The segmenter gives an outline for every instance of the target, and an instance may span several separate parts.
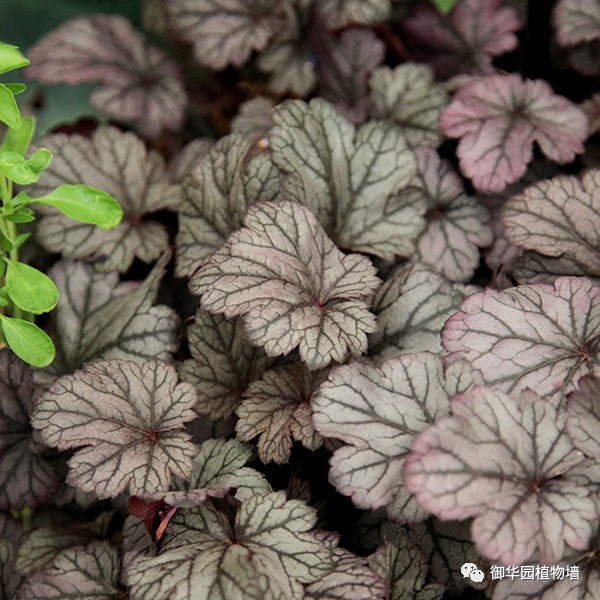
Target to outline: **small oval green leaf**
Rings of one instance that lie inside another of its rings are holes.
[[[14,152],[22,156],[24,156],[34,135],[36,122],[34,117],[30,116],[21,117],[20,125],[17,127],[12,127],[8,129],[0,146],[0,152],[7,151]]]
[[[19,51],[18,47],[0,42],[0,74],[2,74],[16,69],[22,67],[26,66],[31,62]]]
[[[7,265],[5,282],[9,290],[8,294],[15,305],[28,312],[39,314],[52,310],[58,302],[58,291],[53,281],[42,272],[28,265],[5,258]]]
[[[35,367],[44,367],[50,364],[54,359],[55,353],[55,349],[52,341],[47,334],[34,324],[24,320],[0,315],[0,323],[4,337],[8,345],[19,358]]]
[[[8,151],[0,152],[0,172],[13,182],[22,185],[26,185],[37,182],[41,173],[45,170],[52,160],[52,153],[43,147],[35,151],[29,159],[25,159],[22,155],[15,152]]]
[[[11,128],[18,128],[20,124],[21,119],[19,110],[15,100],[13,92],[4,84],[0,84],[0,121],[4,123]]]
[[[432,0],[433,4],[437,7],[440,12],[444,13],[448,13],[458,2],[458,0]]]
[[[110,195],[98,189],[80,184],[75,185],[65,184],[58,187],[49,194],[39,198],[35,198],[30,201],[55,207],[67,216],[77,221],[94,225],[106,229],[112,228],[119,224],[123,215],[122,209],[118,202]]]

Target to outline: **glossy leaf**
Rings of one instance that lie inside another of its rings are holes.
[[[125,133],[114,127],[102,124],[94,133],[91,139],[78,135],[52,134],[41,141],[54,155],[53,162],[32,189],[31,196],[40,195],[58,200],[62,192],[67,191],[68,196],[62,200],[73,200],[73,191],[81,202],[90,203],[89,191],[78,190],[71,187],[63,188],[64,184],[82,184],[104,192],[116,199],[123,211],[123,219],[117,226],[107,230],[85,223],[78,223],[52,209],[45,209],[37,231],[37,238],[46,249],[52,252],[60,252],[67,258],[99,261],[100,269],[127,271],[136,257],[145,262],[154,262],[168,247],[168,236],[165,226],[144,217],[159,210],[174,209],[179,205],[178,187],[169,182],[163,158],[155,151],[148,151],[142,140],[132,133]],[[100,203],[110,225],[118,219],[118,209],[106,196],[100,195]],[[63,211],[68,206],[63,202],[60,207]],[[60,185],[59,192],[53,192]]]
[[[541,562],[553,562],[562,558],[566,544],[578,550],[586,549],[591,533],[591,524],[597,517],[597,507],[590,490],[577,477],[576,467],[585,460],[573,445],[565,430],[565,418],[550,401],[541,399],[535,392],[528,390],[517,399],[493,388],[476,387],[471,392],[454,398],[451,402],[453,416],[440,420],[415,439],[411,454],[405,463],[404,476],[408,489],[415,494],[420,505],[444,519],[461,519],[473,516],[472,537],[484,557],[502,564],[520,564],[532,558],[534,552],[539,551]]]
[[[34,404],[34,391],[30,368],[13,355],[9,350],[5,349],[0,352],[0,510],[20,510],[26,506],[35,507],[48,502],[58,487],[59,477],[52,465],[43,455],[43,447],[33,439],[33,432],[29,423],[30,412]],[[7,537],[6,532],[2,532],[3,537]]]
[[[88,186],[63,184],[59,186],[46,195],[32,199],[33,203],[41,204],[54,207],[70,218],[79,222],[91,224],[107,230],[118,225],[122,218],[123,212],[118,202],[108,194],[100,190]]]
[[[67,21],[38,41],[28,52],[32,63],[26,71],[28,77],[52,84],[66,83],[71,85],[90,82],[99,82],[90,98],[91,105],[98,111],[116,119],[133,121],[137,130],[144,136],[155,137],[164,129],[177,129],[182,125],[187,98],[180,67],[161,50],[150,43],[132,27],[128,20],[119,15],[95,15],[76,17]]]
[[[8,294],[15,305],[28,312],[35,314],[45,313],[53,309],[58,301],[58,291],[52,279],[37,269],[21,262],[7,259],[6,264],[5,283],[8,288]]]
[[[408,256],[414,249],[414,241],[424,226],[423,214],[426,206],[403,198],[399,192],[410,180],[416,171],[416,161],[401,132],[383,123],[372,121],[357,130],[328,103],[319,98],[308,103],[297,101],[284,102],[275,109],[273,115],[276,126],[272,131],[270,139],[274,162],[289,175],[284,182],[285,190],[290,197],[308,206],[338,246],[356,251],[365,252],[391,260],[395,255]]]
[[[34,135],[35,129],[35,117],[27,116],[21,118],[20,124],[16,127],[10,127],[8,128],[0,145],[0,153],[5,151],[14,152],[24,156]]]
[[[393,69],[384,66],[374,71],[370,80],[369,112],[371,116],[381,119],[388,119],[400,127],[407,140],[412,146],[421,145],[439,145],[443,138],[438,126],[438,120],[441,109],[447,104],[447,93],[442,85],[434,83],[432,70],[426,64],[406,63]]]
[[[6,341],[8,345],[19,358],[35,367],[46,367],[54,360],[55,354],[55,349],[52,341],[46,333],[34,324],[28,321],[21,319],[0,315],[0,325]]]
[[[367,258],[355,254],[344,255],[337,249],[307,208],[292,202],[257,203],[248,212],[241,230],[231,235],[228,241],[195,273],[190,282],[190,290],[200,297],[203,309],[230,317],[243,315],[247,336],[252,344],[263,347],[268,356],[286,355],[298,346],[302,359],[310,369],[320,369],[333,361],[340,362],[350,355],[358,356],[367,348],[367,335],[376,329],[374,318],[368,309],[368,299],[379,283],[374,268]]]
[[[554,94],[549,85],[543,80],[523,80],[517,75],[497,75],[475,80],[460,89],[440,115],[440,128],[447,137],[460,139],[457,151],[463,173],[472,180],[478,190],[488,192],[499,192],[523,176],[533,154],[533,143],[537,142],[543,154],[552,160],[561,164],[571,162],[577,154],[583,152],[583,144],[588,132],[588,125],[585,113],[565,98]]]
[[[311,406],[311,397],[323,376],[309,371],[298,363],[277,367],[264,373],[262,378],[251,383],[244,394],[244,398],[236,411],[238,418],[236,425],[237,438],[243,441],[250,441],[258,436],[258,454],[263,463],[273,461],[280,464],[288,462],[293,442],[297,441],[310,450],[315,450],[321,446],[322,438],[315,430],[313,423],[313,412]]]
[[[407,492],[400,473],[414,437],[437,419],[448,414],[448,395],[445,389],[441,359],[429,353],[413,355],[407,354],[388,360],[379,367],[357,363],[334,368],[312,399],[315,427],[322,436],[337,438],[348,444],[335,451],[331,460],[330,480],[339,492],[352,497],[354,504],[361,509],[386,507],[388,515],[395,520],[422,520],[426,514]]]
[[[0,121],[5,124],[10,128],[20,128],[21,118],[20,113],[12,91],[5,84],[0,84]]]
[[[17,46],[15,46],[0,42],[0,74],[8,72],[25,66],[29,64],[29,60],[20,52]]]
[[[202,64],[217,69],[222,69],[228,65],[240,66],[247,61],[253,51],[262,50],[276,33],[286,26],[285,19],[285,12],[278,0],[171,0],[168,6],[169,16],[175,30],[184,38],[193,44],[194,57]]]
[[[406,39],[416,50],[414,54],[421,62],[429,62],[439,78],[446,79],[458,74],[492,74],[495,70],[492,65],[492,58],[503,54],[516,48],[518,40],[515,34],[521,27],[521,22],[517,11],[514,7],[508,6],[501,0],[460,0],[449,14],[444,14],[429,2],[419,3],[409,16],[401,21],[400,28]]]
[[[133,494],[152,493],[167,487],[173,476],[186,477],[191,473],[191,462],[196,450],[184,428],[184,423],[194,419],[193,407],[197,399],[192,387],[186,383],[178,383],[175,368],[161,361],[147,361],[141,365],[128,361],[114,360],[92,363],[72,375],[67,375],[57,379],[36,405],[32,418],[32,425],[39,430],[44,443],[62,450],[78,449],[69,461],[68,483],[84,491],[94,492],[100,498],[114,497],[126,490]]]
[[[581,375],[600,372],[597,341],[600,330],[600,289],[584,278],[563,277],[556,280],[555,285],[522,285],[499,292],[491,289],[472,295],[463,302],[461,310],[448,320],[442,332],[443,345],[450,353],[449,360],[465,359],[481,372],[486,384],[508,392],[518,393],[529,387],[542,396],[566,393],[574,389]]]

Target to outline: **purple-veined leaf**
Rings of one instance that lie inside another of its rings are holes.
[[[221,139],[215,146],[197,165],[183,183],[182,192],[183,201],[179,209],[179,229],[176,240],[177,250],[176,276],[189,276],[222,244],[233,231],[239,229],[249,206],[256,201],[270,201],[276,199],[280,192],[278,170],[266,154],[261,154],[248,162],[254,144],[237,133]]]
[[[253,496],[267,493],[273,490],[262,473],[244,465],[252,458],[253,450],[251,445],[242,443],[236,440],[211,439],[206,441],[202,444],[198,453],[193,460],[191,475],[184,480],[179,479],[175,480],[175,491],[156,493],[150,497],[160,497],[168,504],[186,507],[188,508],[209,497],[221,497],[234,487],[235,497],[239,500],[245,500]]]
[[[422,520],[426,514],[406,490],[400,473],[414,437],[441,416],[447,415],[449,410],[448,395],[445,389],[441,358],[429,353],[407,354],[390,359],[378,367],[364,363],[354,363],[334,368],[312,398],[315,428],[322,436],[338,438],[348,444],[335,451],[331,459],[330,480],[340,493],[350,496],[358,508],[376,508],[386,506],[388,515],[395,520]]]
[[[19,584],[21,579],[15,569],[16,553],[16,548],[10,540],[6,539],[0,539],[0,600],[13,600],[15,597],[15,592]]]
[[[88,361],[99,358],[117,358],[133,360],[140,362],[152,358],[158,358],[170,362],[179,345],[178,327],[180,320],[172,308],[162,305],[155,305],[159,286],[169,259],[168,253],[158,261],[144,282],[119,282],[117,272],[99,272],[83,262],[60,261],[49,272],[59,291],[59,303],[52,316],[51,334],[57,349],[56,361],[43,371],[36,371],[36,381],[47,383],[56,376],[71,373]]]
[[[380,576],[370,568],[365,558],[359,557],[342,548],[335,548],[333,552],[334,570],[319,580],[307,586],[305,600],[388,600],[388,586],[384,578]]]
[[[286,501],[284,492],[274,492],[264,495],[256,495],[242,502],[233,524],[207,502],[191,510],[178,511],[173,518],[157,556],[150,555],[144,546],[144,539],[139,534],[141,524],[127,523],[125,530],[125,581],[130,588],[131,600],[139,600],[147,598],[181,600],[189,598],[192,590],[196,600],[224,600],[228,598],[264,600],[294,599],[301,600],[304,596],[303,583],[313,583],[333,569],[332,550],[311,530],[316,521],[316,511],[299,500]]]
[[[581,178],[573,176],[559,176],[549,180],[543,180],[527,188],[520,194],[510,199],[504,207],[502,217],[505,229],[505,236],[512,243],[526,250],[533,251],[546,257],[559,258],[571,265],[568,274],[600,277],[600,197],[597,193],[600,189],[600,168],[585,172]]]
[[[60,477],[51,464],[43,455],[44,448],[36,438],[29,423],[30,413],[34,404],[34,391],[30,367],[24,363],[8,350],[0,350],[0,510],[15,510],[27,507],[34,507],[49,501],[59,485]]]
[[[568,397],[567,417],[567,430],[575,446],[587,456],[600,462],[600,380],[592,375],[586,375],[579,380],[578,389],[570,393]]]
[[[62,450],[77,448],[69,463],[68,483],[84,491],[93,491],[100,498],[114,497],[126,490],[133,494],[144,495],[167,488],[173,476],[185,478],[191,474],[192,462],[196,449],[183,425],[196,417],[192,409],[197,399],[193,387],[187,383],[178,383],[174,367],[158,360],[151,360],[141,364],[116,359],[91,363],[74,374],[60,377],[40,399],[32,414],[32,425],[39,430],[44,443]]]
[[[119,587],[120,563],[118,551],[107,542],[95,541],[86,546],[77,546],[65,550],[57,554],[50,568],[37,572],[29,576],[20,587],[17,596],[17,600],[121,600],[124,596],[124,590]]]
[[[441,600],[446,587],[438,583],[426,583],[428,565],[424,555],[420,548],[414,543],[406,532],[397,528],[393,536],[389,536],[373,555],[369,556],[369,564],[373,570],[390,583],[389,600]]]
[[[424,227],[425,203],[405,200],[400,191],[412,178],[416,170],[416,160],[399,128],[392,128],[386,123],[371,121],[358,130],[323,99],[314,99],[308,104],[302,101],[288,101],[281,104],[274,110],[273,117],[277,125],[272,131],[270,140],[274,162],[289,175],[283,182],[288,196],[308,206],[339,247],[374,254],[390,261],[395,255],[407,256],[413,252],[415,239]]]
[[[41,527],[30,532],[18,550],[15,568],[20,575],[27,576],[37,571],[50,568],[57,554],[69,548],[76,546],[84,546],[95,540],[105,539],[113,512],[101,514],[96,520],[92,522],[61,527]]]
[[[244,137],[256,140],[264,140],[268,136],[271,129],[274,125],[272,118],[272,112],[275,105],[271,99],[264,96],[257,96],[243,103],[240,107],[237,116],[232,120],[231,127],[233,132],[241,133]]]
[[[556,30],[557,42],[563,46],[573,46],[586,42],[590,42],[600,38],[600,3],[596,0],[559,0],[554,7],[553,19]]]
[[[452,281],[468,281],[479,264],[480,257],[479,248],[487,246],[492,243],[492,235],[489,212],[476,199],[466,195],[459,177],[453,170],[449,162],[440,160],[439,156],[433,148],[422,147],[415,150],[417,161],[417,173],[403,194],[425,202],[428,207],[425,217],[427,224],[417,243],[417,252],[420,260]]]
[[[323,438],[315,431],[312,420],[311,396],[318,385],[324,378],[322,373],[309,372],[300,362],[277,367],[264,373],[261,379],[252,382],[244,393],[244,397],[236,412],[239,419],[236,424],[237,438],[243,441],[250,441],[258,436],[258,456],[265,463],[272,461],[280,464],[288,462],[293,442],[297,441],[310,450],[315,450],[321,446]]]
[[[178,129],[182,125],[187,98],[181,70],[163,51],[146,41],[124,17],[116,15],[96,15],[72,18],[38,41],[28,53],[31,63],[26,72],[28,77],[48,83],[60,83],[77,84],[96,81],[100,85],[93,91],[90,100],[93,107],[100,112],[122,120],[132,120],[142,135],[155,137],[164,129]]]
[[[456,312],[467,295],[478,290],[473,286],[466,286],[451,283],[429,267],[419,264],[412,266],[399,268],[392,274],[378,291],[374,299],[373,310],[377,316],[379,331],[370,336],[370,354],[380,359],[387,359],[399,354],[426,351],[437,353],[443,352],[440,331],[445,321]]]
[[[20,545],[24,533],[22,529],[22,523],[7,512],[0,512],[0,539],[9,541],[16,546]]]
[[[566,432],[566,418],[551,401],[543,399],[531,390],[524,391],[518,400],[499,390],[479,386],[465,394],[454,397],[451,402],[453,416],[441,419],[415,439],[403,473],[408,489],[415,494],[420,505],[445,520],[475,517],[472,526],[472,537],[479,551],[488,559],[503,564],[519,564],[531,558],[538,550],[541,562],[553,562],[562,558],[566,544],[578,550],[586,549],[592,532],[591,525],[598,516],[598,508],[590,490],[578,480],[575,468],[585,460],[582,454],[576,450]]]
[[[475,563],[482,569],[486,561],[480,556],[471,540],[470,527],[470,521],[441,521],[435,518],[430,518],[422,523],[408,524],[408,532],[412,540],[422,551],[426,559],[432,581],[440,584],[455,593],[461,592],[468,587],[485,588],[488,584],[487,580],[478,584],[469,579],[465,579],[461,573],[461,566],[467,562]]]
[[[230,317],[243,315],[246,333],[251,344],[263,347],[268,356],[286,355],[297,347],[303,360],[311,370],[323,368],[333,361],[342,363],[349,355],[358,356],[367,349],[367,335],[376,329],[375,318],[368,310],[368,300],[380,282],[368,258],[356,254],[344,255],[337,249],[309,210],[300,204],[286,201],[259,203],[250,208],[241,230],[231,235],[228,241],[195,273],[190,282],[190,290],[201,297],[201,308]]]
[[[357,24],[370,24],[385,21],[389,15],[390,11],[390,0],[321,0],[318,7],[322,17],[328,27],[333,28],[343,27],[352,23]]]
[[[448,98],[444,86],[434,83],[432,70],[426,64],[406,63],[393,69],[385,66],[374,71],[370,80],[369,112],[371,116],[380,119],[388,119],[400,127],[410,145],[431,145],[438,146],[443,139],[438,126],[438,118],[441,110],[447,103]]]
[[[319,58],[317,65],[319,80],[319,95],[328,101],[351,122],[357,124],[362,123],[366,119],[368,106],[368,82],[371,72],[383,62],[385,55],[385,46],[372,31],[365,29],[349,29],[341,34],[338,40],[329,34],[328,43],[323,47],[319,47]]]
[[[542,284],[517,286],[503,291],[488,290],[474,294],[464,301],[459,311],[447,321],[442,333],[442,343],[450,355],[447,360],[465,359],[481,372],[485,384],[510,392],[518,393],[529,387],[542,396],[563,394],[573,390],[579,378],[587,373],[599,373],[600,289],[584,278],[563,277],[556,280],[554,286]]]
[[[513,7],[507,6],[500,0],[461,0],[448,15],[443,14],[429,2],[419,3],[411,14],[400,22],[401,30],[415,46],[416,56],[420,59],[427,59],[439,77],[448,78],[459,73],[478,74],[486,74],[493,73],[492,58],[513,50],[519,42],[515,33],[522,26],[517,12]]]
[[[536,142],[545,156],[561,164],[570,162],[584,150],[583,143],[588,134],[588,124],[586,115],[581,109],[562,96],[555,95],[549,85],[543,80],[523,80],[517,75],[495,75],[484,78],[476,79],[460,89],[440,115],[440,128],[447,137],[460,139],[457,151],[463,173],[472,180],[478,190],[486,192],[499,192],[523,176],[533,154],[533,143]]]
[[[111,126],[101,124],[90,139],[77,135],[54,134],[44,137],[41,143],[54,154],[53,161],[33,187],[32,195],[45,195],[60,184],[83,183],[111,194],[121,205],[124,215],[120,224],[109,230],[74,221],[56,211],[45,208],[37,230],[37,238],[48,251],[61,253],[68,258],[99,261],[99,269],[127,271],[136,257],[145,262],[155,261],[168,248],[168,235],[165,226],[153,220],[145,220],[146,215],[164,209],[175,209],[179,203],[178,187],[169,182],[163,158],[155,151],[148,151],[142,140],[132,133],[125,133]]]
[[[308,35],[312,25],[314,4],[314,0],[289,0],[282,4],[286,14],[286,26],[280,30],[269,47],[262,52],[258,60],[258,65],[261,70],[271,74],[268,85],[271,90],[278,95],[289,94],[296,96],[306,96],[316,86],[317,76],[315,67],[316,55],[309,42]]]
[[[195,58],[202,64],[215,69],[224,69],[227,65],[242,66],[250,57],[252,52],[264,49],[275,34],[286,27],[284,3],[276,0],[170,0],[167,6],[169,19],[173,27],[183,38],[192,43]]]
[[[269,366],[271,361],[261,349],[252,345],[245,339],[243,322],[240,318],[230,321],[219,315],[212,315],[202,310],[198,310],[187,331],[190,351],[192,358],[183,362],[179,369],[182,379],[195,385],[198,396],[196,410],[199,414],[208,415],[213,419],[226,418],[232,415],[241,401],[242,395],[250,383],[259,377]]]

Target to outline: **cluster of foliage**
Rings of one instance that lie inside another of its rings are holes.
[[[32,129],[26,116],[12,122],[5,98],[19,89],[0,85],[0,117],[10,128],[0,152],[2,289],[0,323],[11,347],[9,310],[53,311],[43,325],[57,352],[51,364],[0,350],[0,599],[207,600],[430,600],[450,597],[535,600],[595,600],[600,588],[600,131],[600,0],[559,0],[546,6],[514,0],[145,0],[143,33],[119,15],[91,15],[67,21],[31,47],[26,77],[51,84],[96,83],[90,101],[100,117],[49,132],[27,159]],[[579,578],[493,580],[491,565],[560,565],[578,568]],[[93,201],[118,199],[124,217],[106,209],[108,222],[83,217],[86,201],[63,193],[82,183]],[[16,253],[26,239],[12,227],[33,217],[37,217],[27,260],[47,270],[47,276],[19,260]],[[479,582],[461,575],[462,563],[475,563],[485,574]],[[22,305],[24,294],[44,306]],[[29,189],[14,195],[10,181]]]

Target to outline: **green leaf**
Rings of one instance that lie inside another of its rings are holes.
[[[0,314],[0,324],[6,341],[8,345],[18,357],[35,367],[44,367],[50,364],[54,360],[55,350],[52,342],[46,333],[34,324],[24,320],[9,317]]]
[[[0,250],[7,252],[9,252],[13,249],[13,245],[11,241],[7,238],[4,232],[0,229]],[[3,272],[2,268],[1,267],[0,270],[0,276]],[[3,266],[3,263],[0,262]],[[1,215],[0,218],[2,218]]]
[[[21,83],[6,83],[5,86],[11,91],[14,96],[23,92],[27,89],[27,86]]]
[[[7,266],[5,281],[9,289],[9,295],[14,304],[26,311],[36,314],[40,314],[52,310],[58,302],[58,292],[54,283],[50,278],[40,271],[28,265],[5,258]]]
[[[20,248],[24,243],[31,235],[31,233],[23,233],[16,236],[13,246],[16,249]]]
[[[440,12],[444,13],[448,13],[458,2],[458,0],[432,0],[433,4],[437,7]]]
[[[4,218],[9,221],[15,223],[26,223],[35,220],[34,212],[27,208],[23,207],[13,213],[4,215]]]
[[[0,74],[2,74],[16,69],[22,67],[27,66],[30,62],[19,50],[17,46],[10,45],[0,42]]]
[[[6,151],[0,153],[0,172],[8,178],[18,184],[23,185],[34,183],[37,181],[40,175],[47,167],[52,159],[52,155],[46,148],[39,148],[29,159],[25,159],[22,155],[15,152]]]
[[[36,122],[33,116],[26,116],[21,119],[19,126],[15,127],[11,127],[8,129],[0,146],[0,152],[8,151],[24,156],[34,135]]]
[[[18,107],[14,98],[13,92],[4,84],[0,84],[0,121],[4,123],[9,127],[19,127],[20,123],[20,115]]]
[[[111,195],[92,187],[80,184],[65,184],[59,186],[49,194],[32,200],[32,202],[53,206],[69,217],[80,222],[96,225],[104,229],[109,229],[118,225],[122,218],[124,212],[118,202]]]

